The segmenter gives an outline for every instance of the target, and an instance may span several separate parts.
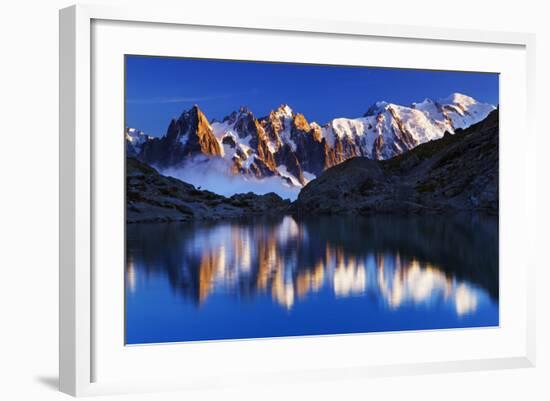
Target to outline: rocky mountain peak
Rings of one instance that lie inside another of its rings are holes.
[[[252,113],[249,108],[245,106],[241,106],[239,109],[239,113],[242,114],[250,114]]]
[[[287,104],[282,104],[276,109],[275,113],[280,116],[289,118],[293,118],[292,117],[294,113],[291,107]]]
[[[127,156],[134,156],[138,155],[141,151],[141,149],[146,142],[154,140],[154,137],[146,134],[142,131],[138,130],[134,128],[126,128],[125,136],[126,142],[126,152]]]
[[[144,143],[138,156],[142,160],[150,164],[166,167],[180,164],[189,156],[201,154],[209,156],[221,156],[221,147],[213,133],[209,122],[207,118],[197,105],[193,105],[190,109],[183,111],[178,119],[172,119],[167,129],[166,135],[161,138],[155,138]]]
[[[224,117],[222,120],[223,123],[233,124],[236,120],[238,115],[237,111],[233,111],[232,113]]]
[[[183,112],[175,125],[170,124],[167,135],[174,143],[175,139],[178,142],[170,145],[181,148],[184,154],[203,154],[211,156],[217,156],[221,155],[221,148],[213,133],[208,120],[197,104]]]
[[[193,110],[197,113],[195,124],[189,132],[189,137],[187,145],[188,151],[190,153],[198,153],[206,155],[217,156],[221,156],[221,147],[213,133],[212,129],[206,117],[198,107],[194,107]]]
[[[237,116],[233,123],[233,128],[240,138],[245,138],[249,136],[256,138],[260,135],[260,130],[262,130],[252,112],[247,109],[240,108],[242,109]]]
[[[196,118],[200,110],[199,106],[195,103],[191,108],[183,111],[178,119],[179,121],[188,120],[194,118]]]
[[[250,109],[245,106],[241,106],[237,111],[233,111],[232,113],[228,115],[223,118],[222,122],[229,124],[235,124],[235,122],[239,119],[243,117],[248,117],[252,116],[253,118],[253,114]]]

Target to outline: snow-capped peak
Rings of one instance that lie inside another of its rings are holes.
[[[370,116],[378,114],[383,111],[389,106],[391,105],[391,104],[385,101],[377,101],[369,107],[367,111],[364,115],[366,118],[366,116]]]
[[[276,114],[289,118],[291,118],[293,115],[293,111],[291,107],[287,104],[283,104],[279,106],[280,107],[276,110]]]
[[[142,147],[145,142],[153,140],[154,137],[148,135],[142,131],[135,128],[131,128],[127,128],[125,133],[127,154],[131,156],[135,156],[140,152]]]
[[[416,108],[421,109],[433,106],[434,105],[434,101],[432,99],[426,98],[423,101],[419,102],[413,102],[411,106],[412,108]]]
[[[444,104],[459,104],[465,106],[473,105],[474,104],[478,103],[476,100],[469,96],[459,93],[453,93],[448,96],[447,97],[440,100],[439,103]]]
[[[129,128],[131,127],[127,128],[125,136],[128,141],[134,143],[138,143],[140,144],[148,140],[154,139],[153,138],[153,137],[146,134],[142,131],[135,128]]]
[[[320,130],[322,128],[321,125],[316,122],[317,121],[313,121],[309,123],[309,124],[312,129]]]

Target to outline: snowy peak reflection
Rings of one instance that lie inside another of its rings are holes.
[[[217,293],[232,294],[239,302],[254,297],[267,297],[283,308],[290,310],[298,306],[303,299],[314,296],[321,291],[330,292],[337,298],[368,296],[389,310],[405,307],[427,307],[444,304],[455,310],[458,316],[476,311],[481,293],[495,297],[491,265],[494,261],[481,259],[480,271],[461,271],[461,261],[477,251],[482,258],[483,247],[495,246],[493,238],[497,228],[479,221],[471,221],[465,226],[463,220],[452,223],[425,219],[405,228],[410,237],[403,235],[403,227],[397,231],[395,219],[337,220],[321,224],[315,221],[301,221],[288,216],[281,219],[224,222],[205,224],[173,225],[171,233],[151,238],[147,242],[140,244],[143,260],[128,260],[127,278],[131,291],[139,280],[139,275],[165,274],[176,291],[199,306]],[[452,239],[458,235],[468,239],[468,249],[457,249],[451,244],[464,243]],[[162,260],[158,260],[158,253],[147,249],[155,246],[155,241],[163,244]],[[425,245],[429,247],[434,260],[423,259]],[[133,231],[140,227],[129,227],[129,240]]]

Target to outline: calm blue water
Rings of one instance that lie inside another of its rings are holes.
[[[126,344],[135,344],[186,341],[387,331],[490,326],[498,326],[498,225],[496,218],[481,216],[431,217],[377,217],[367,218],[325,217],[302,220],[288,217],[211,223],[176,223],[127,225],[126,305]]]

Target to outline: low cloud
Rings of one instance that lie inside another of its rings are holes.
[[[222,160],[211,159],[203,161],[194,160],[179,167],[166,169],[161,171],[162,174],[174,177],[191,184],[198,188],[216,193],[228,197],[238,193],[243,193],[252,192],[260,195],[273,192],[285,199],[295,200],[299,194],[300,188],[291,186],[284,180],[280,177],[276,176],[259,179],[249,176],[231,174],[226,165]]]

